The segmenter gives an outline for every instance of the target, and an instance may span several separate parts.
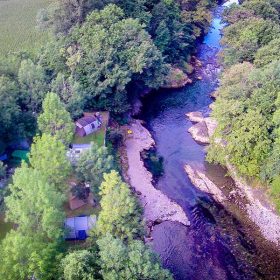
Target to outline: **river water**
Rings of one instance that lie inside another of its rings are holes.
[[[209,95],[217,88],[219,81],[218,53],[221,48],[220,44],[222,24],[221,16],[224,6],[237,1],[233,0],[215,9],[213,13],[213,19],[210,31],[198,49],[197,58],[202,61],[203,65],[199,73],[203,78],[182,89],[170,91],[163,91],[147,96],[143,101],[143,110],[141,116],[145,121],[155,140],[158,154],[164,158],[164,174],[155,186],[183,207],[191,222],[191,227],[185,227],[178,223],[166,222],[156,226],[153,233],[154,240],[153,245],[155,251],[159,253],[165,267],[170,269],[178,280],[189,279],[210,280],[229,279],[280,279],[279,252],[274,246],[262,238],[258,230],[245,216],[238,212],[230,213],[223,207],[215,202],[207,195],[196,189],[189,180],[183,168],[186,163],[204,169],[208,176],[216,183],[223,186],[233,184],[229,177],[225,177],[225,171],[221,167],[210,165],[205,162],[205,147],[196,143],[187,131],[192,124],[185,116],[186,112],[201,111],[206,117],[209,113],[209,105],[212,101]]]

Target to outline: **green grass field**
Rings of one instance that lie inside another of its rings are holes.
[[[42,32],[36,29],[36,17],[38,10],[47,6],[52,0],[0,0],[0,56],[5,55],[10,52],[14,52],[24,50],[32,51],[33,50],[47,40],[47,33]]]

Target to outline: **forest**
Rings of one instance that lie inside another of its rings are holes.
[[[100,147],[93,143],[88,151],[83,154],[74,165],[67,159],[66,152],[73,137],[73,121],[77,120],[85,110],[109,111],[115,120],[123,123],[129,117],[135,99],[146,89],[158,89],[163,85],[174,65],[186,71],[197,43],[207,31],[211,18],[211,9],[217,2],[209,0],[139,0],[135,1],[121,0],[104,1],[92,0],[57,0],[37,13],[38,28],[43,32],[48,32],[50,40],[36,49],[10,53],[0,57],[0,155],[12,141],[25,138],[32,142],[28,160],[16,168],[11,178],[4,163],[0,162],[0,178],[9,179],[6,187],[0,189],[1,211],[5,212],[6,220],[16,226],[5,236],[0,246],[0,278],[10,280],[43,279],[90,280],[97,279],[173,279],[171,273],[162,267],[159,259],[144,242],[145,230],[142,214],[143,210],[134,194],[121,177],[118,164],[110,147]],[[87,182],[100,207],[97,223],[86,242],[73,245],[65,242],[63,225],[65,217],[64,204],[66,200],[68,180],[73,176],[83,184]],[[274,31],[280,27],[272,25],[269,19],[257,19],[263,23]]]
[[[225,11],[224,20],[227,25],[223,32],[222,43],[224,47],[220,57],[224,69],[221,80],[221,84],[217,91],[217,97],[212,114],[214,118],[218,120],[218,126],[213,137],[208,154],[208,161],[234,166],[239,174],[251,182],[256,181],[268,186],[270,194],[280,211],[280,163],[279,159],[280,139],[280,66],[279,59],[280,43],[279,39],[280,33],[280,2],[276,0],[248,0],[239,5],[235,5]]]

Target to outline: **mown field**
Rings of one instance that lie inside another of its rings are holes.
[[[24,50],[28,50],[32,51],[39,45],[47,40],[47,34],[37,30],[36,25],[36,16],[39,9],[47,6],[52,0],[0,0],[0,56],[5,55],[9,52]]]

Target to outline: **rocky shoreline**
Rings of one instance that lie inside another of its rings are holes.
[[[238,176],[233,166],[228,164],[227,169],[235,184],[234,189],[228,194],[224,193],[217,185],[208,178],[204,171],[189,165],[185,165],[185,170],[193,185],[203,192],[210,194],[216,202],[220,203],[227,207],[230,200],[230,195],[235,195],[242,198],[243,203],[238,206],[241,211],[245,211],[245,213],[253,223],[257,225],[261,233],[265,239],[274,243],[280,247],[280,217],[276,212],[274,208],[271,204],[264,190],[259,188],[258,191]],[[191,121],[196,123],[189,130],[193,138],[200,143],[207,144],[209,143],[209,139],[213,134],[216,128],[217,122],[211,118],[204,118],[201,112],[191,112],[186,114]]]
[[[193,126],[189,128],[188,132],[192,135],[193,139],[200,143],[205,144],[209,144],[210,142],[210,137],[213,135],[217,125],[217,123],[213,118],[209,117],[204,118],[201,112],[191,112],[186,114],[187,117],[194,123],[195,123]]]
[[[190,225],[189,219],[181,206],[174,202],[159,190],[154,187],[152,183],[153,179],[151,173],[145,168],[144,163],[141,158],[141,152],[149,149],[155,145],[153,138],[149,132],[142,124],[140,120],[133,120],[129,125],[121,127],[127,135],[124,144],[124,154],[122,158],[126,163],[123,162],[122,166],[127,166],[126,170],[123,170],[124,177],[138,196],[144,211],[144,218],[147,225],[150,229],[156,224],[166,221],[178,222],[186,226]],[[130,134],[127,133],[129,130]]]

